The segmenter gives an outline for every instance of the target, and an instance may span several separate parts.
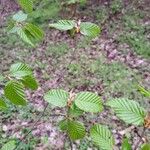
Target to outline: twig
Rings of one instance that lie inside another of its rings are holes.
[[[137,150],[140,144],[143,140],[144,139],[142,139],[145,133],[146,128],[144,127],[142,132],[140,136],[138,133],[137,131],[137,133],[140,138],[138,142],[136,144],[134,148],[134,150]]]

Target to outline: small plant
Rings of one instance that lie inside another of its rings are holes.
[[[103,108],[101,100],[99,96],[93,93],[89,92],[82,92],[75,94],[70,92],[70,93],[60,89],[55,89],[57,90],[52,90],[45,94],[44,99],[49,103],[55,106],[56,107],[65,107],[66,113],[64,118],[59,124],[60,128],[62,131],[66,131],[71,139],[74,140],[82,138],[85,136],[85,129],[84,125],[76,120],[76,118],[83,114],[85,112],[91,112],[95,113],[100,112],[104,109]]]
[[[18,1],[20,5],[23,9],[25,12],[27,13],[25,13],[23,11],[20,11],[12,16],[12,19],[10,23],[9,24],[8,29],[8,33],[11,34],[15,34],[19,35],[20,38],[25,42],[31,45],[31,46],[35,46],[35,44],[36,42],[41,40],[44,36],[44,33],[41,28],[38,27],[38,26],[31,23],[27,21],[28,14],[25,14],[28,13],[31,13],[33,10],[33,4],[32,0],[18,0]]]
[[[76,33],[80,33],[85,36],[94,37],[95,37],[100,34],[100,30],[99,26],[96,25],[96,24],[89,22],[81,22],[80,20],[77,22],[73,20],[60,20],[56,23],[50,24],[49,26],[57,29],[63,31],[70,31],[70,33],[73,37],[75,34]]]
[[[5,83],[4,91],[4,95],[1,96],[0,101],[0,108],[4,109],[8,108],[7,107],[5,100],[6,99],[7,99],[13,103],[13,104],[18,105],[22,105],[22,106],[26,105],[27,101],[25,95],[25,88],[31,89],[32,90],[36,90],[38,87],[38,82],[37,84],[36,80],[33,75],[32,69],[27,65],[23,63],[16,63],[11,66],[9,71],[7,75],[4,76],[0,75],[0,83]]]
[[[62,114],[57,114],[64,117],[59,123],[58,125],[63,132],[67,133],[71,142],[75,140],[84,138],[86,134],[89,135],[93,142],[101,149],[109,150],[113,150],[115,146],[115,139],[108,126],[101,124],[97,123],[93,123],[88,131],[83,123],[79,121],[80,116],[86,113],[99,113],[105,110],[105,108],[111,108],[118,118],[126,123],[126,124],[133,125],[136,127],[140,126],[144,128],[141,136],[140,134],[140,139],[134,149],[140,148],[142,150],[148,150],[150,147],[150,145],[147,140],[143,141],[142,137],[144,136],[145,130],[150,128],[150,114],[136,101],[125,98],[118,98],[112,99],[105,103],[103,103],[100,97],[95,93],[87,91],[83,91],[78,93],[68,92],[62,89],[52,89],[45,94],[44,95],[44,99],[51,105],[55,107],[64,108],[66,113]],[[0,77],[0,83],[4,83],[4,93],[0,99],[0,108],[6,109],[7,107],[5,100],[7,99],[16,105],[20,105],[25,106],[27,103],[25,95],[25,88],[35,90],[39,87],[34,76],[31,68],[27,65],[23,63],[16,63],[11,66],[9,71],[7,75],[3,76],[2,74]],[[21,11],[13,16],[13,21],[9,28],[9,33],[16,33],[27,43],[34,46],[34,40],[38,40],[43,37],[43,33],[40,28],[32,24],[25,22],[27,18],[27,14],[26,14]],[[52,28],[55,28],[62,31],[69,31],[70,35],[74,37],[79,33],[85,36],[88,36],[94,38],[98,36],[100,32],[100,28],[96,24],[89,22],[85,22],[70,20],[61,20],[56,23],[48,25]],[[18,2],[25,12],[30,13],[33,9],[33,2],[30,0],[19,0]],[[13,150],[17,148],[16,141],[11,140],[3,146],[1,150],[10,149],[8,150]],[[131,150],[132,146],[127,138],[124,138],[122,142],[122,150]],[[143,87],[139,87],[140,92],[146,96],[150,96],[149,91],[145,90]],[[31,130],[25,135],[24,139],[33,131]],[[141,141],[144,145],[140,146]],[[69,1],[73,3],[77,1],[75,1]],[[67,65],[71,65],[72,61],[71,62]]]

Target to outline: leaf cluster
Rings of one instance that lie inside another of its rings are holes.
[[[7,107],[6,102],[3,100],[7,99],[13,103],[13,104],[18,105],[26,105],[27,102],[25,94],[25,88],[28,88],[32,90],[36,90],[38,88],[38,84],[33,74],[32,70],[29,66],[24,63],[23,63],[19,62],[21,63],[16,63],[12,65],[11,66],[9,71],[7,75],[4,78],[1,74],[1,83],[4,82],[5,84],[4,91],[4,95],[0,97],[0,108],[2,109],[6,109]]]
[[[36,25],[31,23],[27,21],[28,15],[29,12],[30,14],[33,10],[33,1],[31,0],[18,0],[18,2],[21,7],[25,12],[21,11],[18,12],[12,16],[12,19],[9,24],[7,30],[8,28],[8,33],[11,34],[16,34],[25,42],[32,46],[35,46],[35,43],[39,41],[44,37],[44,33],[42,29]]]
[[[59,122],[59,126],[62,131],[67,133],[69,137],[73,140],[75,140],[80,139],[84,137],[86,133],[84,124],[78,121],[77,122],[77,117],[84,114],[84,112],[93,113],[103,112],[104,105],[102,102],[101,98],[96,94],[91,92],[82,92],[75,94],[69,93],[61,89],[54,89],[49,91],[44,95],[44,98],[47,102],[56,107],[65,107],[67,113],[63,120]],[[123,98],[119,98],[117,99],[113,99],[107,102],[105,106],[111,107],[114,111],[116,113],[117,117],[124,121],[125,123],[130,124],[137,126],[144,126],[145,116],[146,118],[147,113],[143,107],[142,107],[135,101]],[[90,136],[93,141],[96,145],[102,149],[111,150],[114,148],[114,138],[111,132],[108,127],[100,124],[96,124],[91,127],[90,132]],[[128,139],[124,139],[123,141],[122,148],[124,150],[124,149],[131,150],[131,146],[128,141]]]
[[[70,33],[73,37],[75,34],[76,33],[80,33],[85,36],[93,37],[93,38],[98,36],[100,33],[100,27],[97,25],[93,23],[89,22],[81,22],[80,20],[77,22],[73,20],[59,20],[57,23],[49,24],[50,27],[53,28],[63,31],[70,31]]]

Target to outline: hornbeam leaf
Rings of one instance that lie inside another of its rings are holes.
[[[38,88],[38,84],[35,78],[31,75],[27,76],[26,76],[21,79],[21,80],[25,87],[30,88],[32,90],[36,90]]]
[[[33,1],[31,0],[18,0],[19,5],[23,8],[21,9],[23,9],[28,13],[32,12],[33,10]]]
[[[73,29],[75,26],[75,22],[72,20],[60,20],[56,23],[50,24],[49,26],[53,28],[55,28],[59,30],[65,31]]]
[[[74,100],[75,101],[75,105],[82,110],[86,112],[92,112],[96,113],[97,112],[101,112],[103,109],[102,102],[100,98],[97,94],[89,92],[82,92],[78,93]]]
[[[69,120],[68,122],[68,126],[67,131],[69,135],[69,137],[73,140],[82,139],[85,135],[85,128],[83,124],[79,122],[75,121],[73,121]]]
[[[53,89],[55,90],[51,90],[44,95],[44,99],[49,103],[55,106],[61,107],[65,107],[67,105],[67,101],[69,97],[69,93],[66,92],[66,91],[59,89]]]
[[[0,100],[0,109],[6,109],[7,107],[7,106],[3,99],[1,97]]]
[[[93,141],[96,145],[100,147],[100,149],[111,150],[113,150],[114,143],[114,139],[112,135],[112,134],[108,128],[108,127],[98,124],[94,125],[90,130],[90,135]]]
[[[63,131],[67,131],[68,127],[68,120],[66,119],[62,120],[61,120],[58,125],[61,130]]]
[[[91,37],[95,37],[99,35],[100,34],[100,30],[99,26],[96,25],[96,24],[88,22],[81,22],[80,29],[81,34]]]
[[[18,78],[24,77],[30,75],[32,75],[32,71],[30,67],[24,63],[18,62],[20,63],[16,63],[12,65],[11,64],[10,70],[10,74],[15,77],[20,77]]]
[[[20,11],[14,15],[13,16],[13,20],[17,22],[22,22],[26,20],[28,15],[24,13],[21,11]]]
[[[26,34],[25,30],[21,28],[20,27],[17,31],[17,33],[23,41],[29,44],[34,47],[34,45],[30,39],[31,38],[27,35],[29,34]]]
[[[69,109],[69,115],[73,117],[77,117],[83,114],[83,111],[76,106],[74,102]]]
[[[4,89],[4,94],[8,100],[9,100],[16,105],[26,105],[26,100],[24,91],[24,87],[23,87],[22,83],[19,83],[21,82],[10,80],[12,81],[9,81],[6,85]]]
[[[35,25],[30,23],[27,23],[24,28],[32,35],[34,39],[41,40],[43,38],[44,34],[44,31],[43,33],[42,29]]]
[[[119,99],[115,99],[108,101],[107,105],[111,107],[115,112],[117,116],[125,122],[130,124],[137,125],[143,125],[144,121],[144,119],[146,115],[144,108],[143,108],[138,104],[140,103],[135,102],[135,101],[122,98],[117,98]]]

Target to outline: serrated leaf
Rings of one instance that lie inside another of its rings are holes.
[[[12,81],[9,81],[6,85],[4,89],[4,94],[8,100],[9,100],[16,105],[26,105],[26,100],[24,91],[24,87],[23,87],[22,83],[19,83],[21,82],[10,80]]]
[[[97,112],[101,112],[103,109],[102,102],[99,96],[94,93],[88,92],[82,92],[78,93],[74,100],[75,101],[75,105],[82,110],[86,112],[92,112],[96,113]]]
[[[102,149],[109,150],[113,150],[114,143],[114,139],[111,132],[110,131],[107,127],[99,124],[97,124],[93,126],[90,130],[90,135],[94,143]]]
[[[37,83],[35,78],[31,75],[30,76],[26,76],[21,79],[21,80],[25,87],[29,88],[33,90],[36,90],[38,87],[38,83]]]
[[[29,44],[34,47],[34,45],[30,39],[31,38],[27,35],[29,34],[26,34],[25,30],[23,28],[19,28],[17,31],[17,33],[23,41]]]
[[[129,142],[128,138],[124,138],[122,144],[121,150],[132,150],[132,147],[130,143]]]
[[[16,147],[16,142],[13,140],[10,141],[3,145],[3,146],[0,150],[14,150]]]
[[[138,88],[143,95],[147,97],[150,97],[150,91],[146,90],[144,87],[140,86],[138,86]]]
[[[0,100],[0,109],[6,109],[7,107],[7,106],[3,99],[1,97]]]
[[[69,115],[73,117],[77,117],[83,114],[83,111],[76,106],[74,102],[69,109]]]
[[[10,30],[9,29],[8,33],[17,33],[17,31],[21,29],[21,27],[15,26]]]
[[[146,115],[145,110],[144,112],[144,108],[143,108],[138,104],[140,103],[135,102],[135,101],[122,98],[117,98],[119,99],[115,99],[108,102],[107,105],[111,107],[115,112],[117,116],[125,122],[130,124],[137,125],[142,125],[144,123],[144,119]]]
[[[25,11],[25,12],[29,13],[33,11],[33,1],[31,0],[18,0],[19,5],[23,8],[22,9],[26,10]]]
[[[143,144],[141,150],[150,150],[150,143],[145,143],[147,144]]]
[[[8,23],[7,30],[8,34],[15,26],[16,25],[14,21],[12,21]]]
[[[55,106],[61,107],[65,107],[67,105],[67,101],[69,97],[69,93],[66,92],[66,91],[59,89],[53,89],[55,90],[51,90],[44,95],[44,99],[49,103]]]
[[[98,36],[100,34],[100,30],[99,26],[96,25],[96,24],[88,22],[82,22],[80,26],[80,30],[81,34],[86,35],[84,36],[94,37]]]
[[[58,125],[61,130],[63,131],[67,131],[68,127],[68,120],[66,119],[62,120],[61,120]]]
[[[18,62],[20,63],[16,63],[12,65],[11,64],[10,71],[11,76],[18,77],[16,78],[21,78],[27,76],[32,75],[32,71],[30,67],[24,63]]]
[[[27,23],[24,28],[32,35],[34,39],[41,40],[44,36],[44,31],[43,33],[42,29],[35,25],[30,23]]]
[[[83,124],[79,122],[75,121],[73,121],[69,120],[68,123],[68,130],[67,130],[69,137],[73,140],[82,139],[85,135],[85,128]]]
[[[60,20],[56,23],[50,24],[49,26],[53,28],[55,28],[59,30],[65,31],[73,29],[75,26],[75,22],[71,20]]]
[[[17,22],[22,22],[26,20],[27,18],[27,14],[26,14],[21,11],[20,11],[14,15],[13,16],[13,20]]]
[[[66,4],[73,4],[77,2],[79,2],[79,0],[70,0],[66,2],[68,3]]]

